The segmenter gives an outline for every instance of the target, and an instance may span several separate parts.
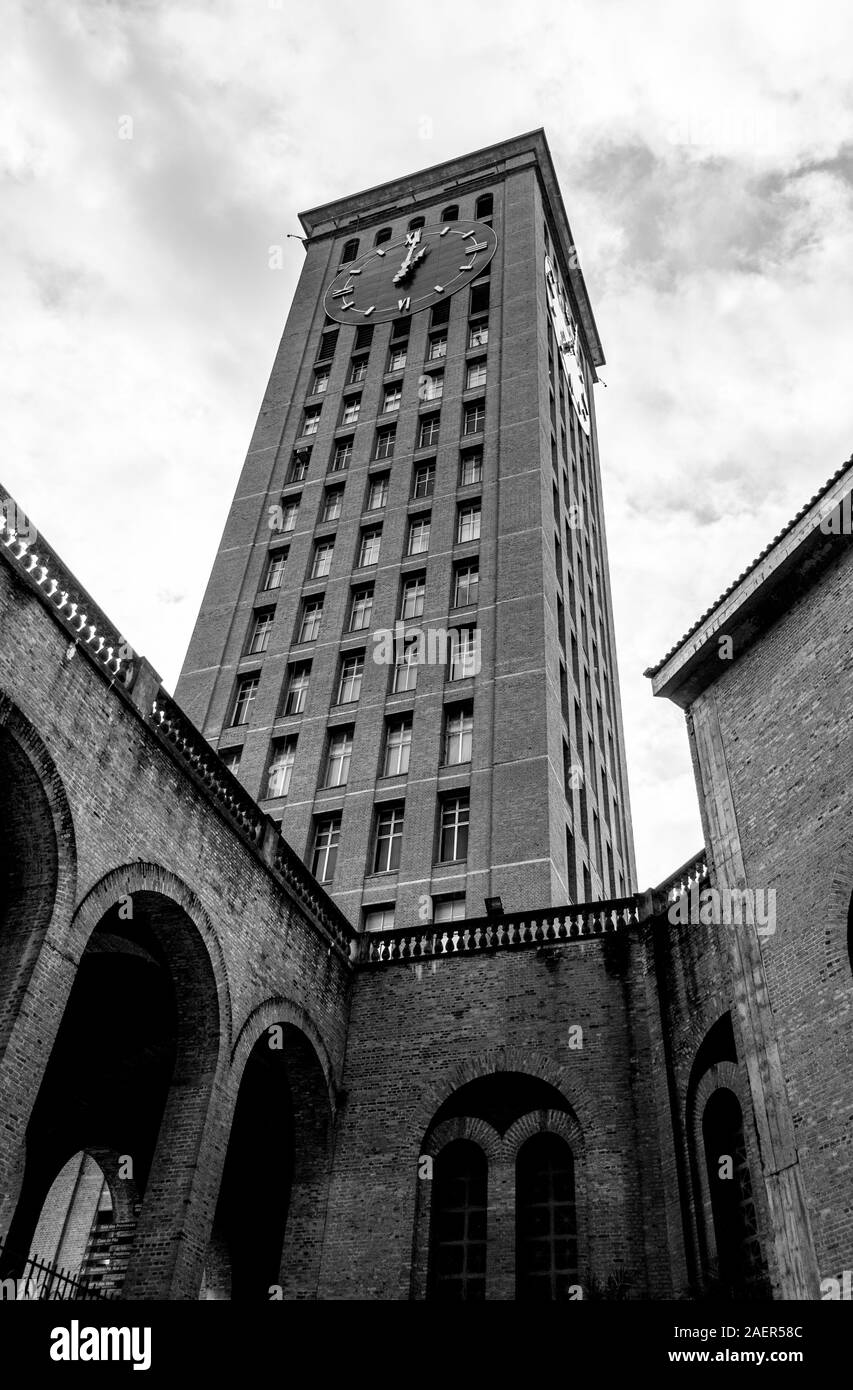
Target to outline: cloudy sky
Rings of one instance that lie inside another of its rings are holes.
[[[128,639],[174,687],[302,260],[297,211],[541,125],[548,135],[608,360],[596,393],[640,885],[656,882],[702,844],[682,713],[652,698],[641,671],[663,653],[853,450],[850,377],[853,364],[853,8],[841,0],[529,0],[434,0],[419,6],[392,0],[237,0],[95,3],[4,4],[0,146],[3,481]],[[284,245],[283,269],[269,269],[269,246]]]

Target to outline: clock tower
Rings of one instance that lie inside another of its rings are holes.
[[[603,353],[544,132],[536,131],[303,213],[306,258],[176,693],[178,700],[355,925],[369,931],[482,916],[485,900],[500,898],[505,911],[621,897],[633,891],[635,877],[593,392]]]

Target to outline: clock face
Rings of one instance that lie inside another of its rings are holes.
[[[459,290],[481,274],[496,250],[497,240],[493,229],[482,222],[467,221],[417,228],[397,242],[387,242],[347,265],[338,273],[326,293],[324,303],[328,316],[340,323],[360,323],[383,322],[417,313]]]
[[[574,321],[557,280],[550,258],[545,256],[545,271],[549,308],[554,326],[563,367],[569,382],[570,393],[581,424],[586,434],[590,434],[590,419],[577,325]]]

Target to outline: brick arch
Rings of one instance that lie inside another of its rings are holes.
[[[822,957],[820,964],[821,981],[839,977],[849,985],[853,984],[853,847],[847,845],[840,856],[846,867],[836,871],[829,883],[827,898],[827,910],[824,924]]]
[[[273,996],[254,1008],[242,1023],[231,1048],[231,1075],[239,1080],[249,1055],[258,1040],[267,1029],[281,1023],[290,1024],[302,1033],[314,1049],[323,1075],[333,1113],[336,1111],[339,1086],[329,1052],[318,1026],[306,1009],[283,996]]]
[[[32,976],[43,944],[52,925],[69,922],[77,892],[77,850],[73,817],[64,784],[43,740],[18,706],[0,690],[0,748],[4,748],[4,778],[3,835],[10,852],[12,882],[4,881],[5,910],[0,921],[0,1054],[2,1058]]]
[[[548,1133],[557,1135],[565,1140],[572,1152],[576,1165],[580,1166],[585,1154],[583,1131],[574,1113],[551,1110],[541,1110],[531,1112],[521,1117],[510,1126],[503,1138],[504,1153],[510,1162],[515,1163],[521,1148],[528,1139],[539,1133]]]
[[[442,1122],[431,1130],[421,1149],[421,1154],[435,1158],[449,1144],[459,1139],[471,1140],[481,1148],[489,1162],[495,1161],[501,1157],[503,1149],[503,1142],[498,1132],[483,1119],[468,1117],[455,1117]]]
[[[145,893],[158,895],[181,909],[196,930],[209,959],[217,994],[221,1035],[230,1049],[233,1030],[233,1014],[225,960],[219,939],[207,912],[194,892],[184,881],[162,866],[139,860],[111,869],[92,887],[77,907],[67,931],[55,943],[78,965],[94,931],[106,913],[117,904],[122,897]]]
[[[413,1131],[420,1139],[426,1132],[436,1112],[460,1087],[481,1078],[502,1072],[515,1072],[538,1077],[554,1086],[569,1104],[569,1094],[565,1070],[552,1063],[544,1054],[530,1050],[517,1048],[501,1048],[471,1056],[448,1071],[443,1080],[426,1091],[415,1115]],[[585,1105],[581,1100],[579,1110]]]

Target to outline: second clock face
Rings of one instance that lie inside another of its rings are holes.
[[[386,242],[342,268],[326,292],[324,303],[328,316],[341,323],[383,322],[416,313],[459,290],[481,274],[496,250],[497,240],[493,228],[481,222],[467,221],[418,228],[397,242]]]

